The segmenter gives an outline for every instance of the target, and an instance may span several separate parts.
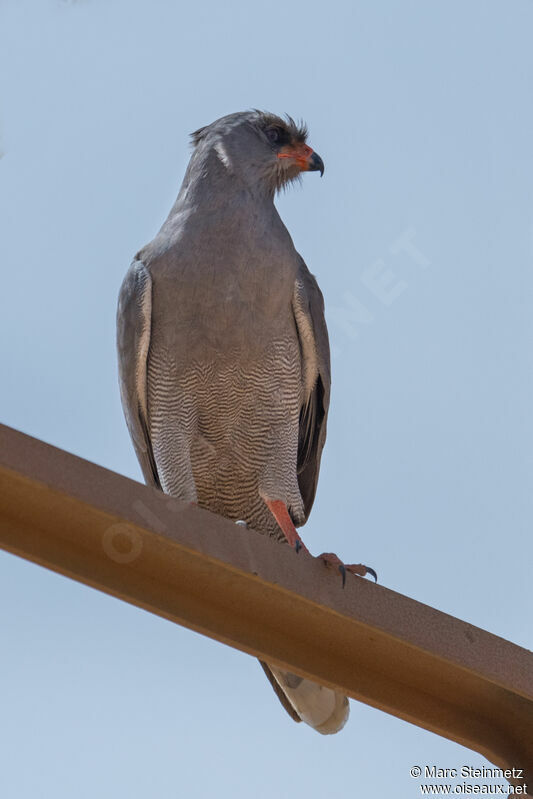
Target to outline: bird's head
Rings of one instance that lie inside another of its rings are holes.
[[[248,183],[263,184],[273,193],[297,178],[305,171],[318,171],[323,175],[324,165],[322,160],[307,143],[307,127],[303,124],[298,124],[289,116],[282,118],[268,112],[254,110],[228,115],[192,133],[192,142],[195,150],[213,151],[228,171],[245,178]]]

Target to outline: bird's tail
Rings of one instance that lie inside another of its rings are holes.
[[[332,734],[341,730],[347,721],[349,714],[349,703],[347,697],[342,694],[264,662],[260,661],[266,675],[281,703],[292,719],[298,722],[303,721],[322,734]]]

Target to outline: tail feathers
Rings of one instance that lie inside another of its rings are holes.
[[[349,703],[347,697],[342,694],[269,664],[260,662],[275,692],[284,708],[295,721],[303,721],[322,734],[332,734],[341,730],[347,721],[349,714]]]

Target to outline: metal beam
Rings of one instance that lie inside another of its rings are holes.
[[[0,546],[4,549],[241,650],[342,691],[347,695],[475,750],[501,769],[523,768],[525,781],[533,786],[533,654],[501,638],[367,580],[351,578],[343,591],[336,575],[304,552],[298,553],[210,513],[170,498],[159,492],[9,428],[0,425]],[[509,780],[523,786],[523,780]]]

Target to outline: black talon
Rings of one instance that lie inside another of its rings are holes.
[[[338,566],[339,573],[340,571],[342,578],[342,587],[344,590],[346,579],[346,569],[343,563]]]
[[[300,540],[296,540],[295,546],[295,550],[297,554],[298,554],[302,547],[301,541]]]
[[[378,580],[376,571],[370,567],[367,567],[366,565],[367,572],[374,578],[376,583],[377,583]]]

